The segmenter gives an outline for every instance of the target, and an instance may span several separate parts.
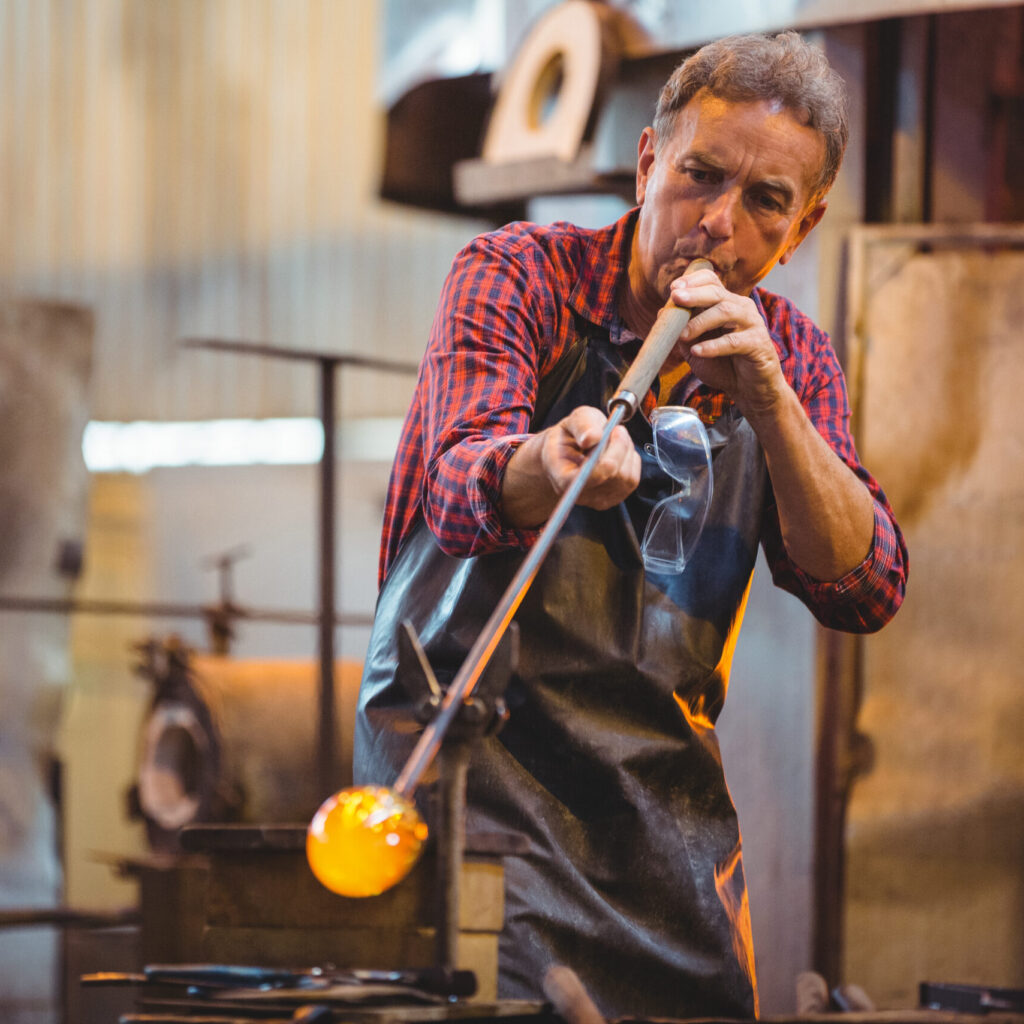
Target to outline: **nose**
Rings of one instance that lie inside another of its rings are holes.
[[[732,236],[734,228],[734,218],[736,205],[739,200],[739,190],[728,189],[721,192],[706,203],[700,222],[700,227],[712,238],[728,238]]]

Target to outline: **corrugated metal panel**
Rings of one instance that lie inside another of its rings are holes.
[[[6,0],[0,7],[0,171],[5,181],[0,271],[6,291],[89,303],[97,313],[93,415],[105,419],[291,415],[315,412],[316,372],[300,365],[177,348],[177,340],[190,334],[234,337],[308,349],[363,352],[415,362],[422,350],[442,277],[455,250],[482,225],[386,207],[374,199],[383,113],[374,105],[378,7],[367,0],[188,0]],[[400,415],[408,402],[412,380],[348,370],[342,377],[341,410],[344,415]]]

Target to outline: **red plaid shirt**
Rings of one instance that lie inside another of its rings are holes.
[[[575,341],[574,315],[608,329],[613,343],[638,344],[618,318],[616,293],[626,272],[636,210],[597,232],[565,223],[544,226],[520,223],[478,237],[457,255],[443,288],[412,404],[407,416],[391,476],[385,512],[379,572],[380,583],[418,516],[423,515],[443,551],[458,556],[470,556],[510,546],[529,547],[540,531],[507,529],[497,511],[505,465],[528,431],[539,379]],[[784,373],[813,423],[837,454],[871,490],[875,509],[874,541],[866,561],[836,582],[823,583],[806,576],[786,555],[773,505],[766,513],[761,541],[776,584],[799,597],[825,626],[856,632],[870,632],[883,626],[901,604],[907,572],[906,548],[889,504],[874,478],[860,465],[848,427],[849,407],[842,371],[828,337],[785,299],[757,288],[753,294],[778,351]],[[721,414],[729,399],[691,377],[683,378],[665,404],[689,404],[709,423]],[[657,404],[653,390],[643,401],[645,414]]]

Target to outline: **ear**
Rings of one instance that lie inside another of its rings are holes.
[[[655,157],[655,145],[656,139],[653,127],[648,126],[643,130],[638,143],[638,152],[636,178],[636,201],[638,205],[642,205],[646,194],[647,184]]]
[[[806,212],[804,216],[797,223],[792,230],[792,236],[778,262],[783,265],[789,261],[797,249],[813,228],[820,222],[827,208],[827,201],[820,200]]]

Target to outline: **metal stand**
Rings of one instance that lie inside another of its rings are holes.
[[[473,694],[460,702],[443,739],[438,756],[440,778],[432,821],[436,858],[437,905],[436,910],[436,966],[444,975],[455,971],[459,925],[459,886],[465,848],[466,788],[469,764],[474,744],[500,730],[508,716],[504,695],[518,661],[518,626],[513,622],[494,653]],[[418,719],[432,723],[445,697],[411,623],[404,621],[399,636],[399,646],[414,654],[421,671],[421,680],[427,691],[419,706]]]
[[[453,743],[443,748],[439,756],[440,780],[439,805],[435,829],[437,894],[436,943],[435,965],[442,971],[452,971],[456,966],[459,925],[460,877],[465,845],[466,786],[471,749],[469,743]]]
[[[342,365],[395,373],[416,374],[419,367],[415,364],[344,354],[336,354],[214,338],[193,338],[182,341],[185,347],[206,349],[316,363],[320,372],[319,390],[320,416],[323,428],[323,449],[320,468],[319,537],[320,574],[319,581],[319,644],[320,682],[318,700],[316,775],[320,791],[326,795],[339,787],[336,735],[338,728],[334,679],[334,622],[337,562],[335,539],[336,507],[336,489],[335,478],[337,403],[336,372]]]

